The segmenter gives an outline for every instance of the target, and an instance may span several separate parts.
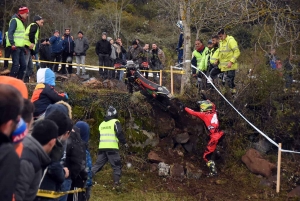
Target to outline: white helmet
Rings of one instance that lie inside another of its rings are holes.
[[[107,116],[109,117],[117,115],[117,111],[113,106],[109,106],[108,110],[107,111]]]

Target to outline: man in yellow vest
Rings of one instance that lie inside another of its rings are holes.
[[[111,105],[107,111],[107,114],[104,121],[100,124],[99,128],[100,136],[99,148],[97,160],[92,168],[92,172],[93,176],[102,169],[103,166],[109,161],[113,170],[114,187],[117,188],[119,187],[121,174],[121,159],[119,153],[119,141],[124,144],[125,148],[129,148],[124,135],[121,125],[117,117],[117,110],[113,107]]]
[[[224,29],[221,29],[218,33],[220,40],[219,46],[218,53],[216,56],[216,60],[215,64],[218,64],[218,66],[221,72],[224,72],[225,79],[230,89],[232,94],[235,94],[236,92],[234,81],[235,77],[235,71],[238,67],[238,65],[237,60],[240,55],[240,51],[238,47],[238,45],[234,37],[230,36],[225,33]]]
[[[12,58],[12,66],[10,74],[10,76],[15,77],[19,79],[23,79],[23,77],[26,66],[24,54],[24,50],[25,42],[24,38],[25,34],[25,29],[24,22],[27,18],[29,13],[29,9],[26,7],[20,7],[17,14],[13,15],[12,18],[9,23],[9,26],[7,34],[6,47],[11,47],[12,53],[11,52]]]
[[[30,77],[33,73],[33,65],[31,57],[35,55],[38,50],[36,50],[36,45],[38,42],[39,35],[40,31],[40,27],[43,26],[44,22],[43,18],[40,16],[34,16],[34,22],[29,25],[26,29],[25,34],[25,56],[26,70],[24,80],[24,82],[29,82],[29,75]]]

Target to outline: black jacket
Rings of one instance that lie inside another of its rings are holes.
[[[80,130],[75,126],[74,126],[70,135],[70,136],[67,141],[66,155],[65,164],[64,166],[68,168],[70,177],[73,181],[80,175],[81,171],[85,171],[86,161],[85,143],[82,140],[80,134]]]
[[[51,49],[50,45],[45,45],[41,44],[39,48],[40,58],[40,60],[51,61]]]
[[[0,200],[3,201],[12,201],[12,196],[15,190],[17,178],[20,168],[20,161],[18,155],[17,155],[13,146],[11,143],[10,139],[5,135],[1,133],[0,134],[0,179]]]
[[[95,50],[97,55],[102,54],[106,54],[111,55],[111,51],[112,51],[111,45],[109,41],[101,39],[102,40],[100,40],[97,42]]]

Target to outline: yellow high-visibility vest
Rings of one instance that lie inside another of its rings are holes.
[[[31,43],[29,39],[29,34],[31,26],[36,24],[37,23],[32,23],[26,28],[25,35],[25,39],[24,37],[25,41],[25,45],[27,45],[28,47],[32,44]],[[35,34],[35,40],[34,44],[35,44],[33,48],[34,51],[38,40],[39,34],[39,26]]]
[[[115,122],[120,121],[116,119],[112,119],[106,122],[104,121],[100,124],[99,128],[100,136],[99,149],[119,149],[118,143],[118,139],[115,132],[114,128]]]
[[[13,35],[16,48],[17,47],[23,47],[25,46],[25,42],[24,38],[25,34],[25,27],[22,21],[18,18],[13,18],[12,20],[11,18],[9,25],[13,19],[15,19],[17,23],[17,26],[15,31]],[[8,38],[8,32],[6,32],[6,47],[12,46],[11,45]]]

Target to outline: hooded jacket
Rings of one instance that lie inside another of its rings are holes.
[[[43,169],[51,162],[51,160],[47,153],[43,149],[40,143],[31,136],[27,136],[23,141],[24,149],[22,153],[20,164],[20,173],[16,185],[15,195],[16,201],[33,201],[36,196],[43,173]]]
[[[32,96],[31,100],[35,106],[34,117],[38,117],[40,115],[45,112],[48,106],[62,100],[65,101],[67,100],[67,95],[64,93],[60,93],[56,92],[54,88],[55,84],[55,75],[53,71],[47,68],[42,68],[38,70],[37,75],[37,84]]]
[[[92,161],[90,153],[88,144],[90,136],[90,129],[89,125],[86,122],[80,121],[76,123],[75,126],[80,129],[80,134],[81,138],[85,144],[86,154],[86,167],[85,171],[87,172],[87,176],[86,187],[88,187],[92,186],[92,170],[91,172],[92,166]]]
[[[11,141],[7,136],[1,133],[0,134],[0,179],[0,200],[3,201],[11,201],[12,199],[13,194],[15,190],[15,186],[19,172],[20,168],[20,161],[18,156],[15,151],[14,147],[12,146]]]

